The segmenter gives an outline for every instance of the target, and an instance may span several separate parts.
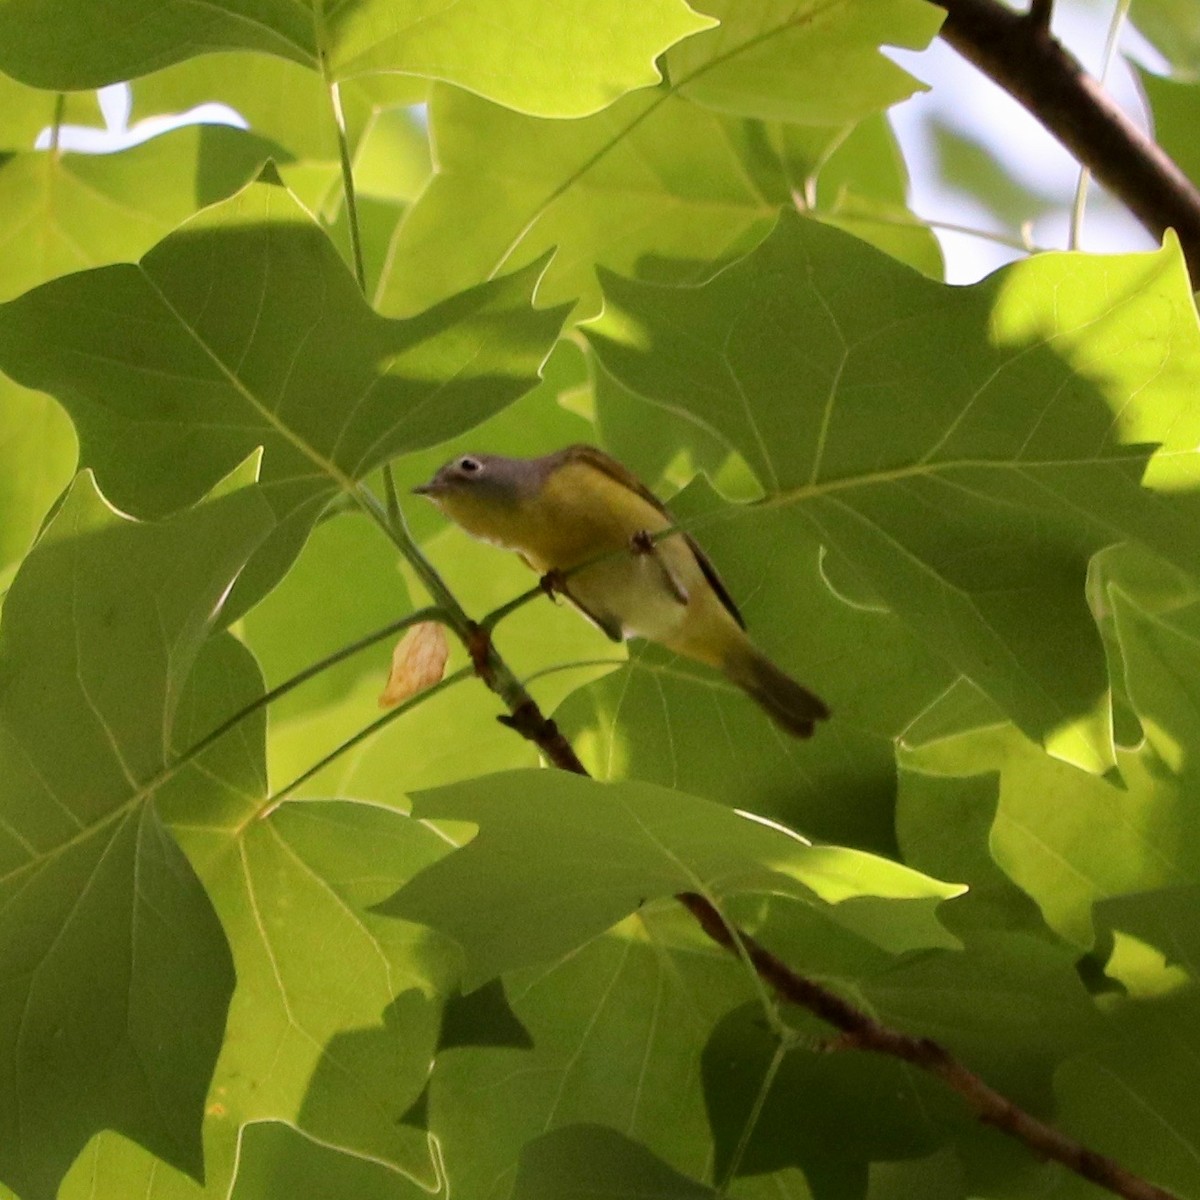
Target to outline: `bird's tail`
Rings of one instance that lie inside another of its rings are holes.
[[[780,727],[797,737],[806,738],[812,735],[816,721],[826,719],[830,711],[819,698],[788,675],[752,645],[747,642],[738,646],[726,658],[723,665],[727,677],[753,698]]]

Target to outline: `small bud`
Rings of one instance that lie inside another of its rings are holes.
[[[379,697],[380,708],[392,708],[443,679],[448,653],[448,644],[443,626],[437,622],[421,622],[410,628],[398,643],[393,654],[390,674],[384,690]]]

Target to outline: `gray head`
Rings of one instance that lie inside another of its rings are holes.
[[[526,459],[487,454],[466,454],[455,458],[443,465],[429,482],[412,489],[414,494],[426,496],[440,505],[474,498],[489,504],[516,504],[525,496],[536,492],[542,479],[545,459]]]

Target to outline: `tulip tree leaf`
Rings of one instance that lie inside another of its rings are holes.
[[[687,414],[743,456],[767,494],[763,506],[791,513],[854,566],[894,613],[1028,731],[1065,757],[1099,770],[1112,763],[1103,649],[1083,595],[1088,555],[1120,539],[1138,540],[1188,570],[1200,552],[1200,531],[1177,492],[1195,486],[1199,417],[1190,409],[1184,380],[1200,379],[1200,340],[1179,249],[1123,257],[1047,256],[1006,269],[972,288],[944,288],[820,223],[786,217],[758,249],[699,288],[674,288],[605,277],[606,312],[588,335],[607,371],[650,404]]]
[[[8,299],[58,276],[110,263],[136,260],[199,208],[229,196],[250,181],[278,148],[258,137],[230,127],[196,125],[173,131],[113,155],[32,152],[16,155],[0,165],[0,202],[10,219],[0,241],[0,299]],[[165,181],[154,189],[144,185],[147,174]]]
[[[662,1200],[714,1200],[718,1192],[677,1173],[642,1146],[614,1130],[598,1125],[566,1126],[528,1142],[522,1153],[512,1194],[513,1200],[557,1200],[573,1194],[583,1194],[597,1178],[605,1179],[605,1195],[612,1200],[638,1200],[649,1192]]]
[[[829,126],[807,127],[733,119],[707,110],[665,87],[625,97],[598,115],[571,122],[544,120],[513,112],[450,87],[434,87],[430,100],[430,126],[437,151],[434,178],[399,225],[376,301],[385,313],[406,314],[557,247],[538,297],[543,302],[578,298],[585,312],[600,307],[595,266],[645,278],[673,282],[706,279],[722,261],[745,251],[767,233],[779,210],[801,202],[835,223],[855,207],[900,209],[905,192],[893,136],[877,118],[868,122],[867,140],[877,152],[864,156],[856,129],[843,120]],[[879,226],[875,232],[895,242],[899,233],[923,266],[937,259],[929,234]],[[864,211],[862,225],[870,229],[869,211]]]
[[[1193,1061],[1200,1052],[1200,1002],[1194,989],[1155,1003],[1129,1007],[1114,1020],[1108,1037],[1096,1047],[1062,1063],[1056,1078],[1060,1123],[1065,1132],[1117,1160],[1133,1172],[1179,1196],[1195,1195],[1200,1187],[1200,1117],[1188,1086],[1189,1074],[1179,1064]],[[1091,1189],[1081,1180],[1071,1179],[1062,1194],[1081,1199]],[[1114,1110],[1123,1113],[1122,1120],[1112,1120]]]
[[[0,828],[0,916],[6,985],[0,1021],[5,1076],[0,1105],[0,1176],[28,1200],[52,1197],[69,1164],[91,1135],[106,1126],[136,1138],[168,1162],[199,1177],[202,1107],[224,1028],[234,974],[224,934],[197,877],[161,822],[153,797],[167,763],[168,734],[188,672],[236,574],[270,527],[270,511],[255,489],[243,490],[152,526],[119,519],[82,475],[16,578],[5,604],[0,656],[0,747],[4,818]],[[197,543],[207,546],[203,557],[188,552]]]
[[[500,6],[488,0],[446,5],[436,0],[361,0],[328,11],[280,0],[222,0],[197,9],[181,0],[158,3],[154,0],[17,0],[0,10],[0,70],[36,87],[67,90],[95,87],[148,74],[204,52],[246,50],[274,55],[320,71],[323,59],[335,79],[374,73],[395,73],[450,81],[526,111],[577,117],[597,110],[629,90],[658,82],[654,59],[675,42],[714,23],[679,0],[644,0],[633,8],[615,0],[507,0]]]
[[[865,895],[912,898],[955,895],[960,890],[861,851],[813,845],[780,826],[760,822],[684,793],[632,782],[607,785],[561,773],[516,771],[420,794],[414,805],[414,815],[473,822],[481,831],[467,846],[423,872],[383,905],[381,911],[430,925],[453,936],[467,950],[469,985],[479,985],[501,971],[555,957],[614,924],[648,899],[688,891],[711,891],[716,897],[754,889],[817,896],[829,903]],[[553,911],[545,912],[547,896],[554,896]]]
[[[1131,16],[1138,29],[1170,63],[1173,69],[1182,77],[1194,79],[1200,74],[1200,29],[1197,25],[1195,10],[1184,0],[1132,0]]]
[[[551,963],[509,973],[505,987],[513,1016],[527,1032],[530,1045],[460,1045],[441,1049],[429,1088],[428,1126],[445,1151],[451,1188],[458,1194],[479,1195],[510,1186],[524,1146],[543,1133],[582,1122],[596,1122],[620,1131],[677,1171],[697,1180],[705,1177],[712,1159],[712,1140],[699,1081],[700,1054],[722,1013],[752,997],[752,985],[738,962],[706,939],[676,903],[649,903],[615,929]],[[593,1056],[606,1065],[601,1073],[588,1068]],[[477,1137],[482,1123],[490,1130],[487,1140]]]
[[[132,86],[132,121],[185,110],[214,101],[228,106],[244,119],[252,132],[279,145],[295,160],[336,162],[339,153],[337,125],[333,119],[330,91],[320,75],[290,60],[244,51],[210,54],[184,61],[136,80]],[[355,153],[363,136],[380,111],[397,106],[419,104],[424,100],[428,85],[419,79],[392,76],[359,78],[341,85],[339,94],[350,150]]]
[[[922,50],[936,33],[944,15],[920,0],[857,0],[832,6],[811,0],[697,0],[696,9],[719,19],[719,26],[676,47],[667,55],[671,76],[689,98],[720,111],[759,118],[828,125],[856,119],[909,96],[920,84],[880,52],[882,44]],[[832,89],[828,83],[832,75],[845,76],[845,84]]]
[[[420,1185],[370,1156],[349,1153],[321,1141],[308,1138],[300,1131],[283,1122],[263,1121],[247,1125],[241,1134],[235,1179],[227,1194],[230,1200],[266,1200],[285,1195],[298,1200],[319,1200],[332,1195],[353,1196],[358,1200],[423,1200],[429,1193]]]
[[[371,312],[329,241],[283,189],[259,183],[158,243],[137,265],[114,265],[56,280],[0,307],[0,365],[20,383],[52,393],[68,408],[79,432],[82,458],[117,505],[138,515],[155,516],[193,502],[257,447],[263,447],[261,480],[280,520],[268,559],[244,584],[253,599],[277,579],[324,501],[339,489],[350,494],[362,476],[395,454],[435,443],[486,418],[530,388],[559,328],[562,311],[531,309],[529,299],[539,267],[487,284],[407,322],[390,321]]]
[[[77,458],[77,445],[73,426],[64,410],[50,397],[22,388],[0,375],[0,584],[2,588],[5,570],[19,560],[28,549],[51,506],[73,477]]]

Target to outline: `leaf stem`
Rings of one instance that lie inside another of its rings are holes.
[[[329,93],[337,137],[341,170],[343,194],[346,207],[352,255],[355,274],[360,290],[366,294],[366,278],[349,141],[340,92],[340,85],[328,75],[326,57],[322,55],[322,67]]]
[[[537,745],[549,761],[563,769],[586,775],[586,769],[553,721],[545,717],[529,693],[496,650],[487,627],[473,620],[413,539],[398,504],[392,514],[364,484],[358,484],[354,493],[366,513],[373,518],[416,572],[440,612],[440,616],[459,638],[472,658],[476,674],[504,703],[510,712],[500,720]]]
[[[1095,1184],[1129,1200],[1176,1200],[1172,1193],[1131,1172],[1116,1161],[1085,1146],[1043,1122],[1002,1095],[937,1042],[929,1038],[914,1036],[887,1026],[816,981],[798,973],[744,931],[735,940],[721,912],[705,897],[697,893],[681,893],[676,897],[694,917],[712,940],[732,953],[747,953],[758,976],[784,1001],[801,1006],[843,1033],[831,1049],[869,1051],[898,1059],[934,1076],[960,1096],[979,1121],[1024,1144],[1038,1158],[1052,1160]]]
[[[1075,250],[1080,248],[1087,198],[1092,172],[1086,164],[1081,164],[1072,207],[1068,239],[1068,249]],[[1131,0],[1117,0],[1109,26],[1099,79],[1101,87],[1106,84],[1115,55],[1121,31],[1129,11]]]
[[[60,137],[65,113],[66,93],[58,91],[55,101],[55,106],[50,137],[49,150],[51,155],[58,156],[60,148]]]
[[[329,752],[283,787],[273,792],[242,826],[268,815],[291,793],[344,754],[381,730],[389,724],[415,707],[468,677],[472,672],[471,666],[464,666],[435,684],[409,698],[363,728]]]
[[[784,1058],[791,1047],[787,1041],[781,1039],[777,1044],[774,1054],[761,1082],[753,1104],[745,1122],[737,1144],[721,1183],[717,1190],[717,1200],[724,1200],[737,1174],[754,1131],[759,1123],[767,1098]]]
[[[172,758],[165,768],[169,776],[204,752],[248,717],[286,695],[312,678],[363,650],[414,624],[424,621],[443,620],[443,615],[439,609],[429,606],[390,623],[362,637],[304,669],[245,705],[178,756]]]

